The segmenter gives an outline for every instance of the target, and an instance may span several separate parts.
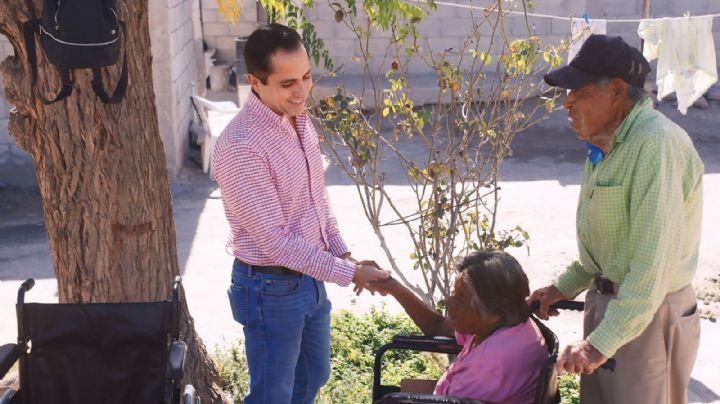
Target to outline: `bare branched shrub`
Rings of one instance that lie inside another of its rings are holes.
[[[502,161],[512,154],[511,143],[515,136],[546,117],[555,107],[557,94],[542,84],[541,75],[562,63],[571,39],[554,44],[544,44],[533,32],[526,13],[533,8],[530,0],[486,0],[484,9],[460,4],[471,20],[467,35],[457,48],[431,49],[431,38],[421,32],[425,18],[438,8],[434,1],[380,0],[327,0],[336,21],[350,30],[359,50],[355,59],[363,73],[352,78],[360,82],[359,90],[340,85],[336,94],[315,101],[312,114],[333,160],[354,183],[367,217],[395,273],[409,287],[432,303],[442,303],[449,294],[453,283],[453,264],[457,258],[482,249],[502,249],[527,245],[529,235],[520,227],[499,226],[497,214],[500,199],[499,174]],[[312,60],[334,74],[343,74],[342,65],[336,69],[330,55],[304,10],[324,6],[303,0],[301,5],[293,0],[258,0],[272,21],[281,21],[300,31]],[[423,65],[435,74],[435,95],[418,106],[414,101],[413,66]],[[412,244],[411,251],[390,251],[388,240],[389,226],[403,226]],[[419,286],[399,267],[396,257],[408,253],[423,281]],[[508,15],[520,13],[524,15],[525,35],[514,37],[508,34]],[[388,179],[399,174],[411,190],[413,202],[407,204],[407,195],[390,186]],[[442,24],[457,23],[450,18]]]
[[[364,212],[397,276],[429,302],[441,302],[449,295],[453,280],[453,263],[459,257],[477,250],[523,246],[529,235],[519,226],[510,229],[502,228],[497,223],[499,194],[498,177],[501,161],[512,153],[510,145],[516,135],[542,119],[555,108],[555,95],[547,96],[541,82],[541,74],[561,63],[568,44],[545,45],[529,31],[525,38],[512,38],[506,35],[504,1],[497,1],[485,12],[468,10],[472,15],[472,27],[459,49],[431,49],[429,39],[422,34],[419,25],[434,6],[430,1],[423,8],[402,1],[368,0],[361,4],[346,0],[344,4],[331,3],[338,22],[344,24],[353,32],[361,50],[357,60],[362,67],[362,87],[354,93],[340,85],[335,95],[317,100],[313,114],[334,161],[354,183],[362,201]],[[430,67],[437,77],[437,96],[425,106],[413,103],[413,83],[407,67],[419,61]],[[388,186],[388,166],[382,161],[393,161],[414,194],[414,202],[409,206],[398,201],[403,197]],[[403,226],[412,241],[412,251],[390,251],[386,230],[392,225]],[[409,253],[422,277],[422,285],[416,285],[406,277],[395,258]],[[382,31],[387,37],[385,54],[371,54],[371,44]]]

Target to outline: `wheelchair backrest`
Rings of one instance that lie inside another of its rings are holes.
[[[24,336],[29,341],[30,351],[21,357],[20,366],[21,391],[24,403],[161,403],[165,394],[167,351],[173,327],[174,303],[169,301],[147,303],[53,304],[19,304],[18,311]]]
[[[544,364],[538,380],[538,387],[536,391],[535,404],[556,404],[560,402],[560,397],[558,393],[558,376],[555,368],[555,364],[557,360],[559,345],[557,337],[547,326],[535,317],[531,315],[531,317],[539,328],[544,338],[549,355]]]

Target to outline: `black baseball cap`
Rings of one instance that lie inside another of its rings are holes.
[[[639,87],[643,87],[647,76],[650,71],[650,67],[648,62],[639,50],[626,43],[622,37],[594,34],[587,39],[573,60],[566,66],[554,70],[544,76],[545,82],[550,86],[568,89],[576,89],[595,82],[604,77],[620,78],[628,83]]]

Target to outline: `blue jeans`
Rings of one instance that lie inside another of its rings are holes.
[[[253,271],[252,267],[235,259],[232,274],[232,283],[228,293],[234,319],[242,324],[245,337],[245,347],[250,377],[250,392],[244,399],[244,404],[312,404],[320,388],[330,376],[329,351],[331,303],[328,299],[323,282],[304,275],[272,275]]]

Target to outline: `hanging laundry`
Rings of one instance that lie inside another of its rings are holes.
[[[607,21],[598,19],[573,19],[571,21],[571,41],[568,53],[567,64],[573,59],[588,37],[593,34],[606,34],[607,28]]]
[[[638,29],[638,35],[645,40],[643,54],[649,61],[658,58],[656,83],[658,88],[657,98],[660,100],[673,92],[677,94],[678,108],[682,114],[686,114],[689,107],[711,87],[718,79],[715,51],[712,28],[713,16],[666,18],[641,20]]]

